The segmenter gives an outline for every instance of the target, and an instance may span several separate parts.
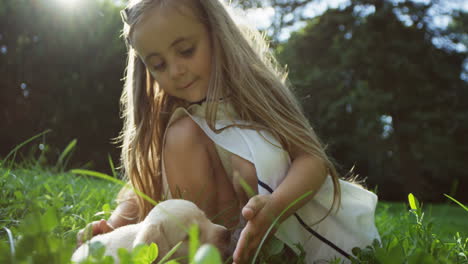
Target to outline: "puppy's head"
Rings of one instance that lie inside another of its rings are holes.
[[[141,230],[138,232],[133,245],[135,246],[142,243],[148,244],[155,242],[159,248],[159,255],[163,256],[178,243],[182,240],[182,244],[173,257],[188,256],[188,243],[189,237],[188,230],[194,224],[198,225],[200,237],[200,244],[209,243],[217,247],[224,256],[226,256],[230,240],[230,233],[225,227],[212,223],[200,209],[192,202],[185,200],[173,199],[160,202],[148,215],[143,222]]]

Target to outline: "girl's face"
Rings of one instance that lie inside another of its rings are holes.
[[[172,8],[154,8],[148,11],[144,18],[135,26],[131,40],[134,48],[161,89],[170,95],[191,102],[200,101],[206,97],[209,82],[211,74],[211,66],[212,54],[210,36],[206,27],[197,20],[191,11],[186,8],[181,7],[182,12]]]

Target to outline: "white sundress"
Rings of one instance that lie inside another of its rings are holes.
[[[340,207],[322,221],[316,224],[328,211],[332,204],[333,198],[333,183],[330,175],[323,184],[312,199],[283,222],[274,235],[286,244],[299,255],[300,251],[295,245],[301,244],[306,253],[306,260],[307,264],[318,263],[326,263],[334,258],[340,258],[346,263],[351,263],[350,258],[352,248],[357,247],[363,248],[371,244],[376,239],[380,241],[380,237],[374,221],[374,215],[378,197],[373,193],[359,186],[340,179],[341,193],[341,202]],[[181,107],[176,109],[170,119],[168,126],[183,117],[188,116],[199,126],[214,143],[224,167],[228,172],[229,167],[227,159],[231,153],[251,162],[255,167],[258,180],[258,194],[269,194],[275,190],[286,176],[291,161],[288,153],[280,147],[280,142],[269,133],[261,131],[262,137],[256,130],[236,127],[230,127],[217,134],[210,129],[204,117],[207,101],[200,104],[193,104],[186,109]],[[235,116],[233,111],[229,104],[221,102],[218,107],[216,130],[233,123],[228,116]],[[167,198],[171,198],[164,167],[164,160],[162,164],[163,192]],[[235,121],[235,123],[246,123],[241,121]]]

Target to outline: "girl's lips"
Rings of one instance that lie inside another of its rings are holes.
[[[181,88],[184,89],[185,89],[191,86],[196,80],[195,80],[191,82],[190,83],[183,87]]]

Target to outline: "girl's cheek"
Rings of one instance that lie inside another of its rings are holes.
[[[156,82],[158,83],[161,88],[166,88],[167,86],[167,81],[164,77],[164,76],[159,75],[158,78],[155,78]]]

